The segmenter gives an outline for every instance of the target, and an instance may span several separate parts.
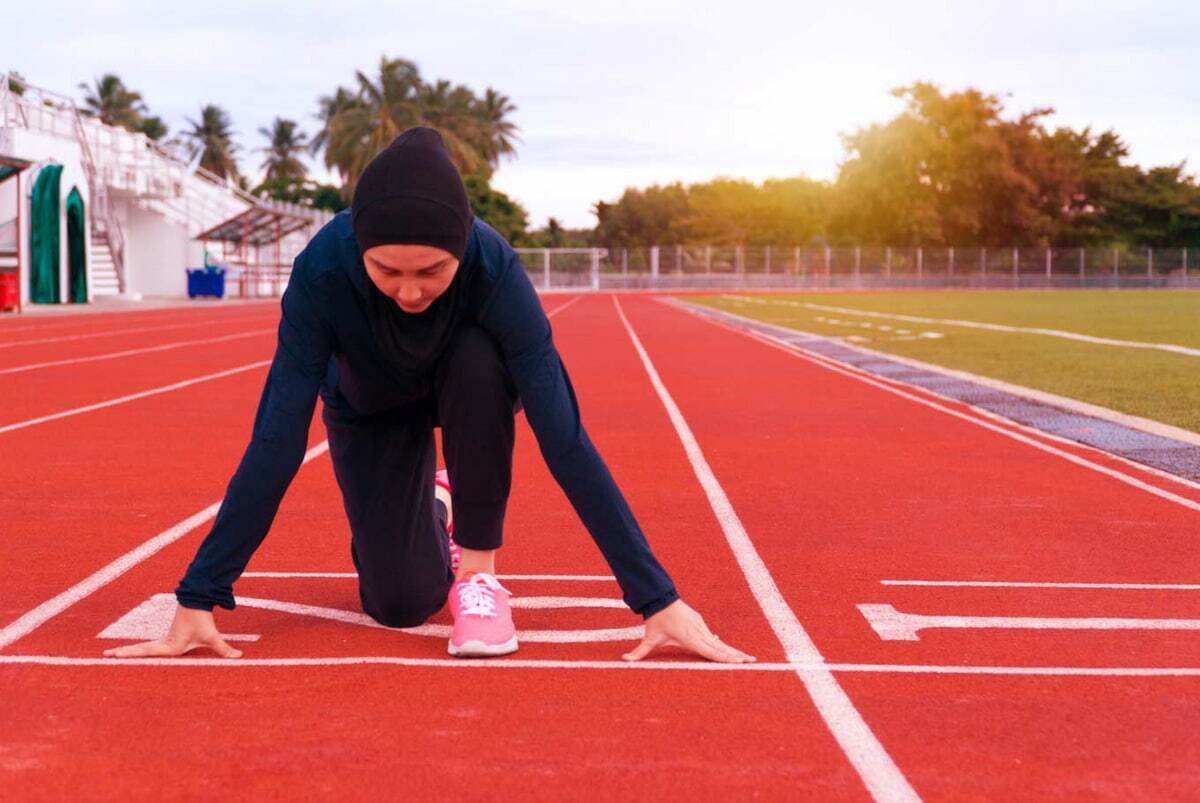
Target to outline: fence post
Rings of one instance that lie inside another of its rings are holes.
[[[885,252],[884,273],[885,277],[890,277],[892,250],[891,246],[887,246]]]
[[[831,286],[832,282],[831,269],[831,248],[829,245],[825,245],[824,250],[824,264],[826,279],[826,286]]]
[[[764,268],[765,274],[769,275],[771,267],[771,246],[768,245],[764,247]]]
[[[916,250],[917,264],[916,263],[917,271],[917,284],[920,286],[923,282],[923,248],[919,245]]]
[[[1052,249],[1047,246],[1045,254],[1045,260],[1046,276],[1049,280],[1052,276]]]
[[[650,247],[650,259],[651,285],[656,286],[659,273],[659,263],[660,251],[658,245]]]
[[[590,255],[591,259],[591,285],[593,290],[600,290],[600,257],[598,249],[593,248]]]
[[[799,275],[800,273],[801,247],[795,245],[794,250],[794,274]]]
[[[955,248],[951,245],[948,249],[948,273],[951,277],[954,275],[955,257]]]
[[[1153,247],[1148,247],[1147,252],[1147,275],[1148,283],[1152,280],[1153,258]]]
[[[861,246],[855,246],[854,259],[854,282],[856,288],[861,286],[860,280],[861,262]]]
[[[1012,268],[1014,287],[1019,286],[1019,249],[1015,246],[1012,250]]]
[[[551,286],[551,257],[549,249],[543,249],[543,283],[544,289],[549,290]]]
[[[1085,269],[1086,257],[1085,255],[1086,251],[1085,247],[1079,247],[1079,271],[1080,285],[1083,286],[1085,279]]]

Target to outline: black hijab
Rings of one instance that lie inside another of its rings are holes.
[[[456,274],[447,289],[420,313],[405,313],[366,276],[361,288],[372,333],[388,368],[397,381],[427,390],[434,363],[443,352],[464,312],[464,294],[475,259],[465,259],[473,220],[465,186],[446,149],[441,136],[432,128],[416,127],[403,132],[370,162],[357,183],[352,202],[352,224],[361,257],[372,246],[397,243],[430,245],[449,252],[460,260]]]

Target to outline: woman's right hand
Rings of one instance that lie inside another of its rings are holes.
[[[240,658],[243,653],[229,645],[217,630],[212,611],[188,608],[177,604],[175,616],[168,633],[161,639],[108,649],[103,652],[104,656],[119,657],[157,657],[182,655],[198,647],[208,647],[224,658]]]

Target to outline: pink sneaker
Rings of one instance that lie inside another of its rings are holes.
[[[461,548],[453,539],[453,518],[451,496],[451,489],[447,471],[443,469],[436,472],[435,477],[435,497],[443,502],[447,511],[447,532],[451,565],[451,571],[456,573],[461,560]]]
[[[474,572],[455,582],[450,591],[449,602],[454,621],[453,630],[447,649],[450,655],[473,657],[505,655],[519,649],[509,603],[510,592],[491,574]]]

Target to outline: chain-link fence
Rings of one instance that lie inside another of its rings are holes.
[[[1071,287],[1141,288],[1154,287],[1200,287],[1200,249],[1172,248],[1115,249],[1096,248],[898,247],[876,246],[819,247],[743,246],[654,246],[650,247],[562,249],[517,249],[534,285],[542,289],[835,288],[920,287],[1028,288]]]

